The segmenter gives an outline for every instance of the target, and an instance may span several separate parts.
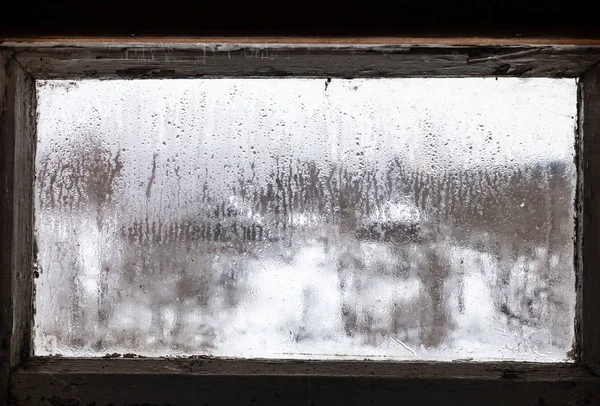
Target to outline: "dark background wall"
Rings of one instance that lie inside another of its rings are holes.
[[[535,36],[600,37],[600,14],[593,9],[593,2],[589,0],[521,0],[454,0],[450,1],[430,0],[383,0],[359,2],[308,1],[245,1],[239,3],[224,1],[180,0],[1,0],[0,5],[0,36],[85,35],[167,35],[190,36],[215,35],[340,35],[467,36]]]

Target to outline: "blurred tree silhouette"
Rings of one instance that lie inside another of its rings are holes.
[[[44,155],[39,158],[37,176],[38,204],[41,210],[51,211],[56,216],[80,216],[85,213],[94,215],[96,229],[101,232],[105,227],[105,218],[107,214],[114,216],[114,209],[110,208],[117,185],[117,181],[123,170],[123,163],[118,151],[115,155],[95,137],[90,135],[73,145],[62,148],[58,151]],[[86,296],[83,290],[81,276],[83,265],[80,260],[75,263],[69,262],[70,269],[62,270],[74,273],[69,280],[70,288],[69,319],[71,327],[71,345],[77,348],[83,346],[86,332],[82,327],[91,324],[86,319],[82,301]],[[100,331],[105,331],[108,324],[108,317],[110,310],[108,278],[111,271],[110,255],[108,247],[104,247],[101,241],[97,241],[100,273],[98,295],[97,314]],[[68,248],[61,253],[71,258],[77,258]]]
[[[572,174],[565,163],[552,162],[510,167],[419,172],[397,159],[353,169],[337,164],[279,158],[266,181],[257,181],[252,164],[247,172],[241,171],[229,191],[213,190],[208,182],[196,193],[197,211],[192,214],[175,213],[169,219],[159,210],[150,215],[147,206],[156,201],[153,186],[157,178],[177,178],[177,188],[185,188],[185,181],[175,161],[161,167],[154,153],[146,189],[146,217],[119,221],[116,245],[101,247],[97,313],[96,350],[120,344],[136,346],[149,335],[160,346],[169,345],[179,353],[210,352],[215,348],[219,325],[215,324],[221,312],[233,313],[250,289],[247,276],[249,262],[271,257],[290,262],[308,242],[316,239],[334,260],[340,297],[340,319],[346,336],[376,347],[387,337],[415,347],[438,348],[446,345],[455,325],[453,315],[464,311],[464,266],[453,263],[452,247],[473,250],[492,257],[498,272],[491,290],[497,313],[507,318],[514,328],[552,326],[558,338],[573,320],[560,319],[567,301],[560,287],[562,266],[571,253]],[[40,158],[38,177],[39,200],[43,209],[93,212],[98,230],[106,228],[106,216],[116,216],[115,194],[125,165],[119,154],[113,154],[91,137],[76,147]],[[382,277],[400,284],[418,280],[418,295],[410,300],[397,298],[389,302],[387,311],[375,310],[370,285]],[[134,323],[120,332],[107,333],[111,322],[121,316],[110,304],[112,297],[116,303],[131,303],[150,309],[150,331],[144,330]],[[70,321],[75,326],[85,325],[79,264],[67,263],[66,252],[62,264],[71,268]],[[304,313],[294,337],[298,342],[319,336],[310,325],[309,308],[316,297],[311,289],[303,290]],[[367,260],[367,249],[374,244],[388,249],[395,260]],[[514,279],[515,270],[525,262],[527,278]],[[82,334],[72,330],[72,346],[83,346]],[[115,286],[109,286],[109,274],[116,269]]]

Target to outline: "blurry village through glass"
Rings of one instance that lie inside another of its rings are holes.
[[[501,359],[557,361],[568,360],[574,337],[575,281],[573,264],[574,238],[576,83],[573,79],[481,79],[370,79],[360,80],[288,79],[231,79],[38,82],[38,145],[36,161],[36,235],[39,277],[36,281],[35,349],[36,355],[99,356],[116,352],[150,356],[207,355],[254,358],[375,359]]]

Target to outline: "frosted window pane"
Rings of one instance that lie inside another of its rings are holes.
[[[36,284],[35,349],[37,355],[99,356],[115,352],[154,356],[200,354],[220,356],[334,359],[450,359],[556,361],[569,360],[574,336],[575,282],[573,263],[574,232],[576,80],[570,79],[383,79],[379,80],[253,79],[92,81],[38,81],[38,136],[36,194],[36,232],[39,274]]]

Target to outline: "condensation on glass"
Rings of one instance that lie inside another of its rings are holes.
[[[368,79],[364,80],[264,79],[38,81],[38,144],[36,160],[36,239],[38,248],[34,347],[36,355],[99,356],[114,352],[154,356],[207,355],[252,358],[443,360],[447,359],[557,361],[569,360],[574,338],[575,291],[574,240],[576,81],[572,79],[465,78],[461,79]]]

